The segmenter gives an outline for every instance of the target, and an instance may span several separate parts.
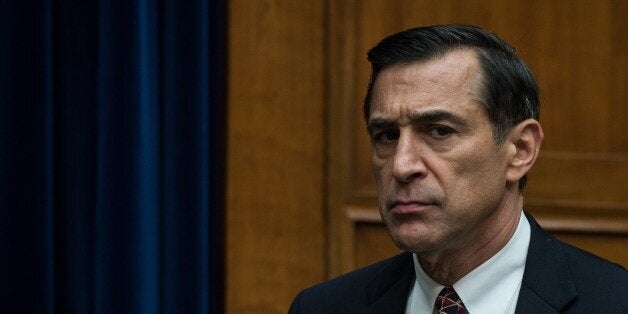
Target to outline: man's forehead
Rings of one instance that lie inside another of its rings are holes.
[[[469,49],[453,51],[445,55],[432,60],[394,65],[388,67],[381,72],[375,83],[370,111],[370,117],[388,119],[401,116],[415,116],[427,110],[458,111],[457,105],[465,105],[470,100],[481,101],[479,94],[481,78],[478,61],[475,52]]]
[[[405,82],[412,83],[418,80],[425,84],[436,83],[444,84],[443,83],[453,84],[460,83],[481,73],[480,63],[477,54],[474,50],[467,48],[458,48],[426,60],[405,62],[393,64],[385,67],[379,73],[375,83],[375,88],[382,81],[386,81],[393,78],[398,82]]]

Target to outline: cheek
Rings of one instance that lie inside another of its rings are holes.
[[[479,158],[476,154],[475,158],[469,158],[463,163],[457,164],[456,171],[457,182],[453,188],[455,196],[453,201],[455,207],[468,212],[468,215],[476,215],[480,212],[489,211],[497,205],[504,191],[505,181],[499,169],[499,165],[495,159],[487,158]]]
[[[386,160],[381,158],[377,157],[375,153],[373,153],[371,164],[371,169],[377,184],[380,185],[381,180],[386,177]]]
[[[381,159],[374,157],[372,160],[372,172],[376,183],[377,193],[378,199],[380,203],[380,207],[382,207],[383,203],[386,198],[388,186],[390,185],[390,180],[391,176],[388,167],[386,167],[386,162]]]
[[[458,174],[462,174],[480,172],[484,171],[492,166],[497,166],[495,163],[497,159],[497,152],[492,140],[492,137],[488,137],[488,134],[483,136],[477,136],[469,141],[462,143],[458,147],[449,158],[451,162],[456,164],[455,170]]]
[[[496,156],[494,151],[478,150],[477,148],[468,150],[463,153],[451,158],[446,161],[449,166],[448,179],[449,183],[453,186],[465,190],[457,192],[465,195],[475,194],[469,192],[474,191],[478,192],[493,185],[499,180],[502,169],[502,163]]]

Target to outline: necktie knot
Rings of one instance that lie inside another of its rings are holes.
[[[436,298],[435,307],[437,314],[469,314],[460,298],[453,288],[454,287],[444,287]]]

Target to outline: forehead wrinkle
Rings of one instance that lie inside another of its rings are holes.
[[[394,73],[393,79],[388,81],[386,88],[390,88],[393,84],[399,87],[415,87],[417,83],[426,87],[436,86],[440,89],[442,89],[452,92],[463,90],[471,95],[476,96],[477,89],[482,81],[482,72],[477,54],[473,49],[456,49],[430,60],[396,64],[390,66],[383,71],[391,75]],[[412,65],[421,65],[419,67]]]
[[[431,107],[440,105],[440,100],[446,94],[448,98],[464,96],[481,104],[485,103],[483,95],[483,73],[477,53],[471,49],[456,49],[430,60],[395,64],[383,69],[375,83],[371,109],[371,114],[378,116],[387,116],[391,115],[403,119],[404,114],[399,115],[400,111],[407,111],[415,101],[417,105]],[[415,95],[411,98],[403,98],[407,95]]]

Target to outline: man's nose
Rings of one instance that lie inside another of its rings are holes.
[[[393,163],[392,173],[396,180],[402,183],[408,183],[415,179],[426,175],[427,169],[423,159],[423,148],[421,142],[418,137],[418,135],[407,132],[400,134],[397,143]]]

